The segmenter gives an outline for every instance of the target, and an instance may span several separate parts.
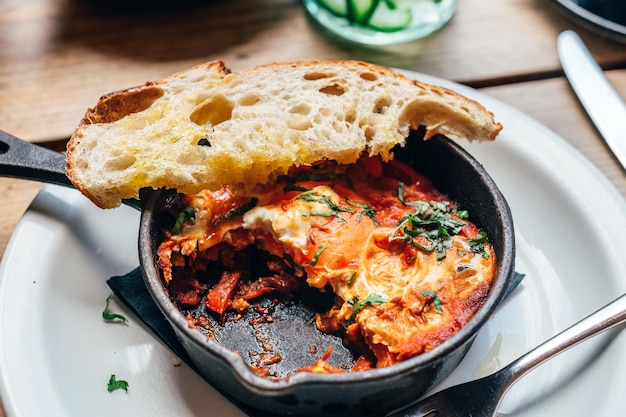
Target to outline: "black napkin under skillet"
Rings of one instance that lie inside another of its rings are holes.
[[[107,283],[117,297],[177,356],[200,375],[182,346],[171,326],[159,309],[146,288],[140,268],[136,268],[127,274],[110,278]],[[219,390],[222,394],[251,417],[270,417],[270,414],[247,405]],[[523,274],[515,272],[510,285],[505,295],[506,298],[518,285],[525,278]]]

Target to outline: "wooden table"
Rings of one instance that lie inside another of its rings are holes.
[[[319,29],[308,19],[299,0],[162,1],[162,6],[146,6],[149,2],[138,0],[3,0],[0,4],[0,129],[27,140],[55,149],[61,149],[88,106],[92,106],[101,94],[153,80],[206,60],[222,59],[234,70],[275,61],[306,59],[359,59],[434,75],[472,86],[530,115],[568,141],[601,170],[626,197],[626,174],[591,124],[562,75],[555,47],[557,34],[566,28],[578,31],[621,94],[626,100],[626,44],[604,38],[570,20],[547,0],[461,0],[455,17],[445,29],[424,40],[388,48],[366,48],[342,42]],[[0,257],[4,251],[17,222],[40,188],[40,184],[24,180],[0,179]]]

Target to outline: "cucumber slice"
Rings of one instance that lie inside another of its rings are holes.
[[[318,0],[319,4],[335,15],[342,17],[348,17],[348,0]]]
[[[354,23],[365,25],[368,21],[374,12],[376,8],[380,2],[380,0],[347,0],[348,6],[349,20]]]
[[[378,6],[374,11],[367,24],[370,28],[383,32],[395,32],[406,28],[410,25],[412,18],[412,13],[410,9],[390,9],[386,1],[381,1]]]

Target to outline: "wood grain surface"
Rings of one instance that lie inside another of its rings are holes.
[[[178,5],[182,2],[163,1],[161,7],[147,7],[139,0],[3,0],[0,4],[0,129],[30,141],[47,141],[69,137],[87,108],[93,105],[102,94],[153,80],[206,60],[222,59],[235,70],[275,61],[306,59],[358,59],[430,74],[475,86],[500,85],[523,80],[559,76],[560,67],[555,49],[555,36],[564,28],[578,28],[547,0],[499,0],[495,2],[476,0],[460,0],[457,13],[442,31],[424,40],[385,48],[367,48],[342,42],[312,24],[298,0],[266,0],[188,1],[186,8]],[[612,68],[626,63],[626,49],[624,45],[579,28],[582,36],[603,66]],[[134,1],[145,7],[128,8]]]

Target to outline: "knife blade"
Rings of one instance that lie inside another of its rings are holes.
[[[557,42],[557,49],[564,72],[572,88],[594,124],[622,166],[626,171],[626,105],[620,96],[606,77],[604,73],[576,32],[568,30],[558,35]]]

